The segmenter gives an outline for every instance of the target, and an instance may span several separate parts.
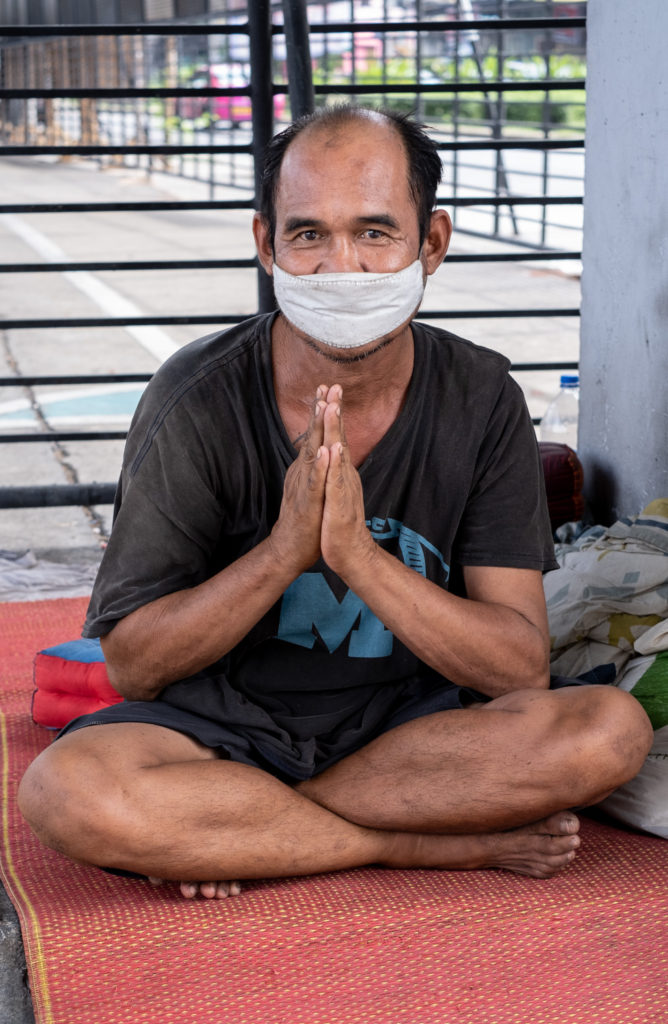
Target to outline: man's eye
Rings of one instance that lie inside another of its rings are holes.
[[[371,240],[376,240],[381,239],[385,237],[385,233],[379,229],[371,229],[371,228],[362,233],[364,236]]]
[[[301,232],[298,237],[303,240],[308,242],[317,240],[318,234],[315,230],[310,229]]]

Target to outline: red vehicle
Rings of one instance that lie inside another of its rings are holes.
[[[251,121],[252,113],[250,95],[243,95],[236,96],[205,96],[201,97],[193,95],[179,98],[179,113],[181,117],[192,120],[196,120],[206,113],[210,113],[215,121],[225,121],[234,125]],[[219,64],[197,69],[188,85],[194,89],[207,87],[212,88],[232,88],[236,87],[247,88],[249,83],[248,78],[239,66]],[[280,120],[285,108],[285,96],[277,94],[274,98],[274,116]]]

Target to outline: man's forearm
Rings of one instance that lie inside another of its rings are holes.
[[[168,683],[185,678],[216,662],[240,641],[280,597],[295,577],[295,569],[277,556],[270,536],[253,550],[210,579],[193,588],[166,595],[136,610],[120,621],[101,641],[111,683],[128,700],[153,700]]]
[[[394,635],[428,665],[456,684],[471,687],[491,697],[520,688],[549,686],[549,649],[546,634],[519,611],[504,603],[463,598],[450,594],[402,563],[394,556],[375,545],[368,561],[358,560],[344,576],[346,582]]]

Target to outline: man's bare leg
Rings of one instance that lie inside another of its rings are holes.
[[[217,758],[215,753],[176,731],[136,722],[93,726],[69,734],[47,748],[28,769],[19,789],[19,806],[41,841],[73,859],[96,865],[134,871],[156,878],[180,880],[251,878],[307,874],[374,862],[391,850],[389,834],[352,824],[314,803],[259,769]]]
[[[74,859],[182,882],[183,895],[195,895],[186,883],[197,883],[203,895],[226,895],[232,883],[201,880],[304,875],[377,863],[390,867],[459,868],[499,867],[545,878],[570,863],[578,846],[576,817],[560,809],[602,794],[637,771],[646,753],[637,703],[627,696],[628,729],[606,727],[606,709],[575,697],[576,715],[558,694],[532,693],[500,699],[502,706],[430,716],[392,731],[315,779],[291,789],[258,769],[217,759],[212,751],[171,730],[136,723],[96,726],[68,735],[47,749],[27,772],[20,791],[20,807],[42,841]],[[616,698],[594,699],[596,705],[616,704],[614,721],[622,708]],[[633,734],[633,758],[621,733]],[[588,784],[580,781],[589,769],[594,777]]]
[[[487,836],[444,836],[366,828],[347,821],[255,768],[216,759],[211,752],[181,734],[158,727],[132,723],[89,727],[58,740],[34,762],[21,783],[20,807],[42,842],[77,861],[135,871],[153,877],[180,881],[185,895],[193,895],[186,882],[201,883],[203,895],[225,895],[230,885],[200,880],[272,877],[304,875],[377,863],[390,867],[462,868],[504,866],[525,871],[524,863],[513,868],[510,847],[517,845],[506,839],[496,843]],[[529,844],[538,847],[532,873],[548,875],[569,863],[578,844],[573,816],[559,816]]]
[[[450,868],[499,867],[542,878],[564,867],[575,855],[579,822],[573,813],[558,813],[569,807],[595,804],[638,771],[653,739],[644,711],[630,695],[609,687],[574,687],[554,693],[538,690],[513,693],[472,710],[434,714],[392,730],[322,774],[295,787],[298,792],[350,822],[388,832],[415,833],[425,866],[434,852],[439,866]],[[450,835],[449,845],[428,843],[428,835]],[[224,892],[238,892],[237,883],[221,883]],[[183,885],[184,894],[193,895],[198,887]],[[208,883],[202,894],[215,893],[215,883]]]
[[[375,828],[446,834],[496,833],[545,818],[563,809],[594,804],[638,773],[653,741],[651,725],[640,704],[628,694],[611,686],[568,687],[557,691],[529,690],[513,692],[476,708],[432,714],[397,727],[314,778],[297,785],[298,791],[352,822]]]

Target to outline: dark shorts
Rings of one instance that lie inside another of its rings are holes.
[[[74,719],[59,732],[58,738],[79,729],[95,725],[135,722],[165,727],[182,733],[217,752],[220,757],[262,769],[285,782],[292,783],[313,777],[393,728],[426,715],[468,707],[475,703],[486,703],[488,698],[474,690],[457,686],[440,677],[438,686],[431,680],[423,682],[412,681],[409,687],[396,691],[387,707],[350,726],[319,736],[305,736],[304,730],[290,728],[290,723],[278,721],[245,701],[228,707],[225,719],[206,717],[159,699],[147,702],[125,701],[97,712]],[[577,680],[552,676],[551,689],[599,681],[591,678]]]

